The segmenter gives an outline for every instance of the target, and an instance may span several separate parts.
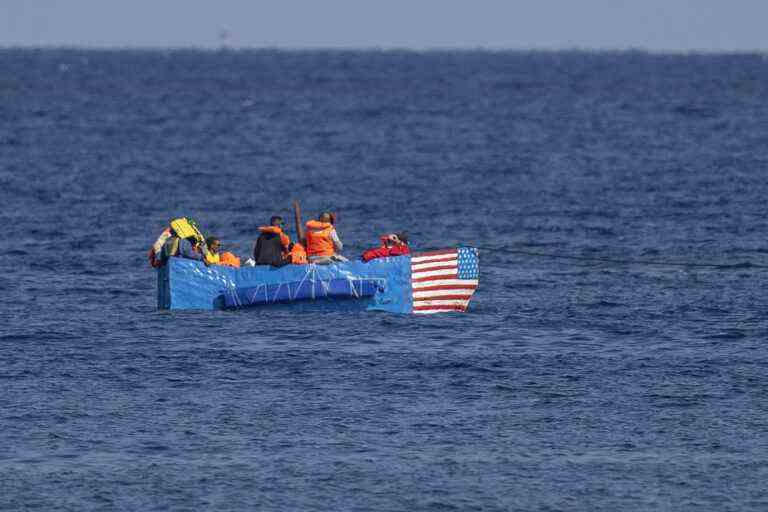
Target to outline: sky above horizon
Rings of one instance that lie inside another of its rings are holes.
[[[251,0],[221,0],[217,2],[188,0],[0,0],[0,46],[191,47],[217,48],[224,43],[233,47],[337,48],[389,48],[594,49],[619,49],[634,48],[655,51],[768,51],[768,31],[764,28],[768,15],[768,0],[743,0],[733,3],[722,0],[506,0],[481,0],[477,2],[454,0],[392,0],[375,2],[366,0],[291,0],[273,1]]]

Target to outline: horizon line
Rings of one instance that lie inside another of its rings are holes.
[[[368,46],[322,45],[192,45],[170,45],[72,44],[8,44],[0,43],[0,51],[17,50],[55,50],[78,51],[184,51],[217,52],[225,51],[240,52],[256,51],[313,52],[369,52],[438,53],[442,52],[471,53],[624,53],[637,53],[653,55],[759,55],[768,58],[768,49],[725,49],[703,48],[677,49],[673,48],[665,49],[631,46],[617,47],[565,46],[560,47],[538,46],[523,47],[486,45],[470,46],[449,46],[445,45],[425,46],[373,45]]]

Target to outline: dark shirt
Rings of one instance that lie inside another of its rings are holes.
[[[179,248],[179,252],[178,256],[184,258],[196,260],[203,261],[204,257],[201,251],[197,251],[193,249],[192,243],[185,239],[180,241]]]
[[[283,259],[282,245],[281,240],[279,235],[275,233],[263,233],[258,236],[254,249],[253,256],[256,265],[269,265],[278,267],[289,263]]]

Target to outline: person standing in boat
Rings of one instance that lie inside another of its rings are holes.
[[[280,267],[289,263],[287,256],[291,239],[283,232],[284,225],[284,221],[282,217],[278,216],[271,217],[269,226],[263,226],[259,227],[260,234],[254,245],[253,258],[255,265],[270,265],[274,267]]]
[[[329,212],[322,212],[318,219],[306,222],[306,235],[307,245],[306,250],[309,263],[324,264],[330,264],[336,262],[349,261],[339,253],[343,249],[343,245],[335,228],[335,216]]]

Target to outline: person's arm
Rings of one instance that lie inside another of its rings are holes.
[[[333,229],[332,231],[331,229],[330,237],[333,243],[335,250],[338,252],[342,251],[343,247],[343,244],[340,239],[335,229]]]
[[[165,229],[157,239],[153,245],[154,250],[156,254],[160,254],[163,246],[167,240],[171,235],[169,229]]]
[[[286,253],[290,244],[290,239],[285,233],[281,232],[280,231],[279,237],[280,235],[281,244],[283,248],[283,249]]]
[[[363,261],[367,262],[377,258],[386,257],[390,255],[388,247],[382,247],[366,250],[362,255]]]

